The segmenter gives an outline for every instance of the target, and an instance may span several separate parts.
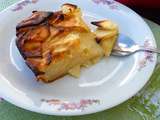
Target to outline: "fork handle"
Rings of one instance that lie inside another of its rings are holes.
[[[160,54],[160,49],[148,47],[149,48],[142,46],[139,47],[141,48],[136,51],[143,51],[152,52]]]

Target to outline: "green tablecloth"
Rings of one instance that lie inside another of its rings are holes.
[[[72,117],[63,117],[51,116],[43,115],[24,110],[13,105],[5,101],[1,101],[0,104],[0,120],[82,120],[131,120],[160,120],[160,70],[160,64],[157,64],[157,66],[150,80],[146,86],[135,96],[133,98],[118,106],[109,110],[89,115]],[[153,32],[157,41],[158,46],[160,49],[160,26],[150,21],[146,20]],[[7,7],[8,6],[14,3],[19,0],[0,0],[0,11]]]

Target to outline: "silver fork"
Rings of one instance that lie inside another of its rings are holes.
[[[116,44],[114,48],[113,47],[112,55],[119,56],[127,56],[139,51],[144,51],[148,52],[159,53],[160,55],[160,49],[155,48],[151,47],[147,47],[141,46],[137,44],[129,37],[123,34],[119,34],[119,36]]]

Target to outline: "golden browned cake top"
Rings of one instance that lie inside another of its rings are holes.
[[[79,37],[77,33],[74,31],[89,32],[89,28],[82,22],[81,18],[81,14],[80,10],[77,6],[69,4],[64,4],[61,9],[61,11],[51,12],[33,11],[31,16],[18,24],[16,30],[17,39],[16,43],[19,50],[29,66],[33,71],[36,75],[39,74],[43,74],[45,67],[50,64],[50,63],[54,58],[54,60],[59,59],[63,57],[63,53],[70,49],[72,47],[78,47],[79,45]]]

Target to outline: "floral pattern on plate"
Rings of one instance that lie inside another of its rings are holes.
[[[20,11],[21,10],[26,6],[30,4],[34,4],[38,2],[38,0],[24,0],[20,2],[11,10],[14,11]]]
[[[57,109],[58,111],[65,110],[65,111],[70,110],[79,110],[81,111],[86,110],[84,109],[94,104],[100,104],[100,100],[96,99],[82,99],[78,102],[74,102],[64,101],[57,99],[45,100],[47,99],[43,99],[40,101],[47,103],[48,105],[52,105],[56,107],[57,107]]]
[[[113,0],[92,0],[93,2],[97,4],[101,4],[102,3],[104,5],[108,5],[110,9],[117,10],[118,10],[118,6],[117,6],[115,1]]]
[[[149,61],[150,63],[153,62],[153,53],[149,52],[144,52],[144,56],[139,62],[139,66],[138,70],[140,70],[146,66]],[[149,39],[147,38],[145,41],[143,46],[146,48],[152,47],[152,45]]]

